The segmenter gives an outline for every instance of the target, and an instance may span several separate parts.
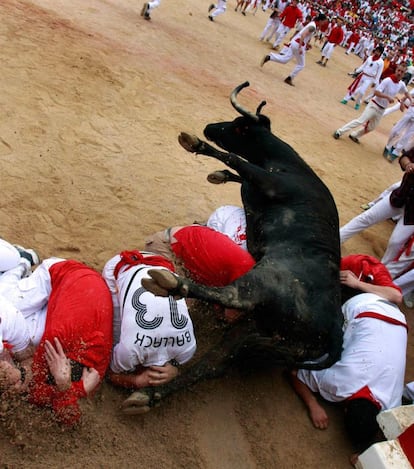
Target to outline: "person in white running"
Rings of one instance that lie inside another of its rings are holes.
[[[414,253],[412,249],[414,241],[414,212],[413,208],[414,198],[414,148],[404,153],[399,160],[400,166],[404,172],[404,176],[400,184],[385,197],[380,200],[367,210],[352,219],[340,228],[340,240],[342,244],[354,235],[375,224],[388,219],[399,217],[392,233],[381,261],[388,269],[394,281],[402,290],[404,297],[414,290]]]
[[[405,84],[402,80],[406,70],[406,66],[402,64],[398,65],[394,74],[384,79],[375,89],[374,96],[368,104],[363,113],[358,118],[351,121],[336,130],[333,135],[334,139],[338,139],[344,134],[358,127],[358,129],[351,132],[349,138],[356,143],[360,143],[359,138],[374,130],[379,124],[388,105],[393,103],[397,94],[399,93],[403,94],[405,98],[412,102],[412,99]]]
[[[285,64],[294,58],[295,58],[297,65],[284,81],[287,84],[294,87],[293,80],[305,66],[305,60],[306,50],[311,47],[309,42],[316,32],[318,27],[322,24],[329,22],[325,14],[320,13],[311,21],[297,34],[293,37],[291,42],[282,49],[280,53],[272,53],[265,55],[261,62],[261,66],[270,61]]]
[[[226,0],[218,0],[217,4],[210,4],[209,8],[208,9],[209,14],[208,17],[210,21],[214,21],[214,18],[226,12]]]
[[[152,0],[152,1],[144,3],[144,4],[141,11],[141,16],[146,20],[151,20],[151,17],[150,12],[151,14],[152,10],[160,6],[161,0]]]
[[[384,62],[382,56],[384,49],[384,45],[378,45],[374,50],[372,56],[370,56],[363,62],[361,66],[354,70],[356,77],[349,87],[347,93],[340,103],[347,104],[352,97],[356,102],[355,109],[359,110],[362,98],[370,85],[378,86],[384,66]]]

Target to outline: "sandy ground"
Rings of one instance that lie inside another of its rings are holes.
[[[1,236],[9,241],[38,249],[43,258],[54,255],[81,260],[100,270],[108,259],[125,248],[142,248],[147,235],[165,227],[205,219],[217,207],[226,203],[241,204],[238,185],[210,186],[205,179],[209,171],[222,168],[216,161],[186,153],[176,141],[180,130],[200,135],[206,124],[236,117],[228,98],[232,88],[248,79],[252,85],[239,98],[244,105],[253,111],[262,99],[267,99],[266,113],[272,119],[273,132],[293,146],[326,182],[336,199],[342,224],[358,213],[361,206],[402,176],[400,169],[380,156],[390,129],[400,115],[386,117],[378,129],[357,145],[345,137],[335,142],[331,135],[334,129],[357,114],[353,108],[339,103],[350,80],[346,73],[361,63],[357,58],[337,48],[326,69],[314,64],[320,55],[317,47],[307,53],[307,66],[291,88],[282,82],[293,66],[270,63],[261,69],[258,62],[269,49],[257,40],[269,13],[243,16],[234,12],[235,0],[229,0],[228,11],[212,24],[207,18],[208,3],[191,0],[164,1],[148,23],[140,17],[141,4],[124,0],[1,0],[0,5],[0,37],[2,48],[0,148],[2,201],[0,205]],[[350,448],[344,436],[340,411],[328,405],[331,427],[323,432],[313,429],[306,412],[279,369],[247,374],[234,370],[222,379],[203,383],[169,399],[148,415],[133,418],[121,416],[118,407],[126,394],[105,383],[96,400],[85,404],[85,422],[75,431],[64,431],[49,421],[46,411],[32,410],[24,403],[2,403],[0,409],[0,467],[7,468],[99,468],[126,467],[206,469],[347,468]],[[381,257],[393,225],[386,221],[345,243],[344,254],[363,252]],[[212,318],[197,311],[193,312],[201,351],[220,330]],[[410,331],[407,379],[414,380],[413,335]],[[413,324],[413,314],[408,311],[408,321]]]

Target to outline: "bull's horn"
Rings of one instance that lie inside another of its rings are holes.
[[[259,115],[262,109],[267,103],[265,100],[261,102],[256,111],[256,115]]]
[[[243,108],[237,101],[237,94],[244,88],[249,86],[250,85],[248,81],[246,81],[235,88],[232,92],[230,98],[232,106],[242,115],[253,120],[257,122],[259,121],[259,117]]]

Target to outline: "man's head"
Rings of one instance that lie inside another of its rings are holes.
[[[398,64],[395,71],[395,75],[398,80],[400,80],[404,77],[407,68],[405,64]]]
[[[345,410],[344,421],[346,431],[356,452],[361,452],[368,448],[371,444],[375,442],[378,436],[380,429],[376,419],[379,409],[374,403],[367,399],[363,398],[357,398],[345,402]]]
[[[321,22],[328,21],[328,20],[327,16],[323,13],[319,13],[314,19],[315,22]]]
[[[384,50],[384,46],[381,44],[380,44],[374,49],[374,53],[380,56],[383,54]]]

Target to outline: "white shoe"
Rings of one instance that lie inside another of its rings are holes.
[[[40,262],[40,258],[36,251],[32,249],[27,249],[19,245],[14,245],[15,248],[19,251],[20,257],[21,257],[29,261],[31,266],[34,266],[39,264]]]

